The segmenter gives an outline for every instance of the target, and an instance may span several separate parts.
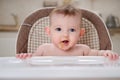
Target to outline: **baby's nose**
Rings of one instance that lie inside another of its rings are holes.
[[[64,31],[63,34],[63,36],[67,37],[69,34],[67,31]]]

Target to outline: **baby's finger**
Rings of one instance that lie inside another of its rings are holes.
[[[18,54],[16,54],[16,57],[19,58],[21,57],[22,53]]]
[[[119,59],[119,55],[115,53],[113,56],[113,60],[115,60]]]
[[[104,56],[110,59],[111,61],[113,59],[113,55],[108,53],[107,53],[103,55],[106,55]]]
[[[26,53],[22,55],[22,59],[26,59],[28,56],[28,54]]]
[[[114,53],[109,56],[110,60],[117,60],[119,58],[117,54],[115,53]]]
[[[24,58],[24,53],[20,53],[22,54],[19,54],[19,58],[22,59]]]
[[[105,53],[104,56],[107,57],[108,57],[108,53]]]
[[[26,57],[31,58],[32,56],[32,54],[28,54],[28,56]]]
[[[19,56],[19,54],[16,54],[17,59]]]

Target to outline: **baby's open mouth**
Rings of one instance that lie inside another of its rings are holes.
[[[68,40],[64,40],[61,42],[65,45],[68,45],[69,41]]]
[[[69,45],[69,40],[64,40],[60,42],[59,47],[59,48],[63,49],[67,46]]]

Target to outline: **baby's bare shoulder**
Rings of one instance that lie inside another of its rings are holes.
[[[48,44],[46,43],[41,45],[37,48],[36,53],[42,53],[43,54],[46,50],[50,50],[49,49],[52,44]]]
[[[84,44],[78,44],[76,45],[78,48],[85,49],[89,49],[89,46],[88,46]]]
[[[79,50],[83,52],[83,55],[88,55],[90,51],[91,50],[89,46],[83,44],[79,44],[77,45]]]
[[[48,48],[52,46],[53,45],[49,43],[45,43],[45,44],[40,45],[39,48]]]

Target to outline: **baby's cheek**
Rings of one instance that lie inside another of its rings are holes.
[[[58,38],[54,38],[53,40],[52,38],[52,43],[57,44],[59,43],[59,39]]]
[[[71,40],[71,42],[76,43],[79,39],[79,37],[72,37]]]

